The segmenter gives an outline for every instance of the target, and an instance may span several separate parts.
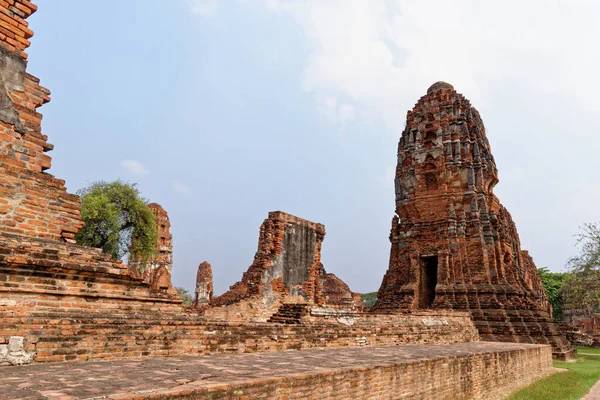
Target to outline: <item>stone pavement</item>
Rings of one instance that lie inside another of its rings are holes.
[[[581,400],[600,400],[600,382],[599,380],[592,388]]]
[[[449,357],[453,359],[476,354],[514,351],[518,352],[529,351],[540,346],[527,344],[477,342],[446,345],[411,345],[391,347],[369,347],[337,349],[291,350],[282,352],[224,355],[210,355],[199,357],[155,358],[81,362],[36,364],[18,367],[0,367],[0,399],[43,399],[120,398],[167,398],[187,391],[218,386],[270,379],[286,379],[286,377],[325,373],[343,369],[362,368],[414,362],[431,359]],[[181,396],[177,398],[197,398]]]

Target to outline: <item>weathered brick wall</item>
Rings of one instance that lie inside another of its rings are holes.
[[[211,300],[210,307],[202,309],[207,318],[215,320],[238,320],[243,317],[246,321],[265,322],[285,304],[295,304],[344,306],[350,308],[361,307],[360,295],[351,291],[347,284],[333,274],[327,273],[321,263],[321,249],[325,234],[325,227],[321,224],[312,222],[280,211],[271,212],[260,228],[258,249],[253,263],[243,275],[242,280],[234,284],[226,293]]]
[[[30,44],[28,40],[33,34],[25,19],[38,8],[26,0],[7,0],[0,3],[0,184],[0,231],[31,236],[72,241],[76,232],[82,225],[80,214],[80,202],[79,197],[66,192],[65,182],[45,172],[51,165],[51,159],[46,153],[54,147],[47,142],[47,136],[42,134],[40,124],[42,116],[36,109],[50,100],[49,91],[41,86],[38,79],[26,73],[26,56],[25,50]]]
[[[573,350],[550,315],[550,308],[533,260],[521,247],[516,227],[509,213],[500,203],[492,190],[498,182],[498,172],[480,115],[467,99],[446,82],[438,82],[431,86],[407,115],[406,126],[398,144],[398,160],[395,180],[396,198],[395,216],[392,220],[390,265],[378,293],[378,298],[373,310],[381,312],[422,308],[444,308],[470,310],[484,340],[552,343],[557,354],[567,355]]]
[[[373,399],[465,399],[490,400],[503,399],[515,391],[553,373],[550,346],[537,346],[533,348],[469,354],[453,357],[438,357],[401,363],[363,367],[343,368],[321,372],[288,375],[265,379],[243,380],[195,388],[193,385],[179,389],[172,389],[159,395],[163,399],[195,399],[200,398],[208,400],[233,399],[318,399],[322,400]],[[122,398],[149,399],[155,397],[136,394]]]
[[[408,343],[442,343],[475,341],[479,339],[468,313],[431,310],[429,314],[387,315],[354,314],[341,320],[338,316],[311,317],[310,323],[291,326],[269,323],[215,322],[193,312],[186,312],[180,301],[172,292],[154,289],[143,279],[132,277],[125,265],[115,263],[99,250],[55,241],[0,233],[0,342],[6,342],[10,336],[24,336],[27,351],[37,351],[37,362],[93,359],[93,358],[200,354],[212,352],[247,352],[334,346],[393,345]],[[246,321],[244,315],[236,321]]]
[[[0,300],[9,305],[20,304],[28,310],[82,310],[119,308],[149,310],[168,310],[176,312],[181,311],[181,302],[174,293],[153,289],[142,279],[132,277],[125,265],[116,263],[107,255],[96,249],[48,240],[0,233]]]
[[[325,227],[321,224],[312,222],[280,211],[270,212],[260,229],[258,248],[253,263],[243,275],[242,280],[236,283],[225,293],[212,299],[210,308],[206,309],[205,314],[209,319],[228,319],[233,315],[245,315],[248,321],[265,321],[285,302],[292,302],[314,304],[322,304],[324,300],[322,289],[321,245],[325,235]]]
[[[583,309],[576,309],[563,306],[563,321],[570,324],[575,328],[579,330],[590,338],[592,339],[592,345],[596,347],[600,347],[600,312],[593,313]]]
[[[389,321],[378,323],[372,320],[357,321],[353,326],[335,323],[289,325],[283,324],[236,322],[216,322],[206,321],[196,315],[170,312],[166,306],[163,311],[157,306],[154,311],[134,309],[128,303],[90,304],[88,310],[77,310],[82,304],[77,303],[75,309],[68,304],[62,310],[43,306],[48,297],[24,297],[12,297],[10,303],[0,299],[0,338],[22,335],[25,339],[25,350],[37,353],[34,362],[45,362],[149,356],[175,356],[217,353],[243,353],[331,347],[388,346],[407,344],[439,344],[478,341],[477,333],[467,314],[441,315],[431,311],[428,315],[405,315],[390,317]]]

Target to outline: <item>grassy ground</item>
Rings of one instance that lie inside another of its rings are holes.
[[[568,369],[566,372],[559,372],[545,379],[541,380],[509,397],[509,400],[579,400],[600,378],[600,349],[595,349],[578,347],[578,352],[587,353],[594,353],[599,355],[580,355],[576,362],[572,362],[554,361],[554,367]]]
[[[591,354],[596,354],[600,355],[600,348],[591,348],[587,347],[575,346],[576,347],[578,352],[582,353]]]

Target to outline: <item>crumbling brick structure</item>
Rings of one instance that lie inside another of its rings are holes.
[[[39,84],[39,80],[26,72],[27,58],[25,50],[30,44],[29,39],[33,34],[25,19],[38,8],[27,0],[3,1],[1,18],[0,37],[0,232],[19,234],[57,240],[73,241],[75,234],[82,225],[79,196],[66,193],[65,182],[45,172],[51,166],[51,159],[46,153],[54,147],[47,142],[47,136],[42,134],[40,125],[42,116],[36,109],[50,100],[50,92]]]
[[[265,321],[278,309],[282,302],[313,304],[324,304],[322,290],[320,252],[325,233],[325,227],[321,224],[302,219],[280,211],[270,212],[260,229],[258,249],[252,264],[244,274],[241,281],[231,286],[229,291],[220,296],[214,298],[211,304],[220,308],[206,311],[211,317],[237,320],[241,317],[248,320]]]
[[[211,353],[236,353],[331,347],[393,346],[401,344],[442,344],[478,341],[478,334],[468,312],[448,310],[426,310],[403,314],[378,315],[320,306],[324,303],[320,249],[325,227],[282,213],[272,213],[261,229],[261,238],[255,262],[239,284],[220,300],[222,306],[210,306],[209,310],[234,308],[258,315],[273,305],[288,300],[314,304],[303,317],[308,323],[286,319],[284,323],[212,320],[209,313],[190,312],[182,306],[174,291],[158,290],[146,281],[133,275],[128,268],[100,250],[69,243],[81,223],[77,196],[65,194],[64,183],[41,171],[49,166],[49,158],[42,153],[49,148],[39,130],[39,115],[33,111],[40,103],[35,96],[36,90],[48,94],[36,85],[36,79],[24,74],[23,93],[17,89],[6,89],[12,105],[0,111],[1,186],[0,199],[0,324],[0,363],[48,362],[119,358],[126,357],[195,355]],[[26,36],[32,36],[24,20],[36,7],[25,0],[0,0],[0,44],[9,62],[25,61]],[[500,351],[492,357],[524,366],[526,362],[550,364],[546,354],[526,356],[522,351],[513,355]],[[161,235],[166,241],[171,235]],[[542,353],[548,348],[538,347]]]
[[[205,261],[199,265],[197,272],[196,280],[195,293],[194,300],[192,304],[192,308],[196,309],[200,309],[208,305],[212,299],[214,294],[213,287],[213,278],[211,265]]]
[[[600,312],[592,312],[588,310],[572,308],[564,305],[562,310],[563,316],[563,321],[571,325],[570,327],[573,332],[578,332],[580,335],[585,336],[590,343],[586,343],[586,345],[591,345],[595,347],[600,347]]]
[[[437,81],[407,114],[407,122],[398,145],[398,160],[395,179],[396,207],[390,236],[391,246],[390,264],[379,291],[375,312],[435,308],[469,310],[483,340],[549,343],[553,345],[555,356],[566,357],[570,351],[570,346],[551,317],[551,311],[533,260],[526,251],[521,250],[519,236],[509,213],[500,203],[492,190],[498,182],[498,173],[481,118],[476,109],[448,83]]]
[[[362,303],[360,294],[351,291],[348,285],[334,274],[332,273],[326,273],[323,269],[322,280],[322,284],[323,296],[325,300],[325,304],[329,306],[333,305],[336,306],[341,306],[351,308],[360,307]]]
[[[231,286],[229,291],[209,302],[214,308],[205,311],[206,318],[232,320],[266,321],[276,313],[283,304],[297,304],[298,312],[308,313],[307,307],[313,305],[323,305],[353,308],[360,305],[360,295],[352,292],[346,284],[333,274],[327,274],[321,262],[321,248],[325,233],[325,228],[322,224],[316,223],[279,211],[271,212],[260,228],[258,249],[253,263],[243,275],[242,280]]]
[[[171,277],[173,264],[172,259],[173,248],[172,245],[172,236],[170,232],[170,221],[167,213],[162,206],[156,203],[152,203],[147,206],[154,214],[157,227],[158,236],[156,246],[156,254],[148,260],[139,259],[134,257],[129,262],[129,267],[133,274],[141,276],[145,280],[155,289],[162,290],[167,290],[172,289]]]

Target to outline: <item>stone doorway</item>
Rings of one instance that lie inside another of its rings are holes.
[[[424,309],[431,308],[435,298],[435,290],[437,282],[438,258],[437,256],[422,256],[420,259],[420,277],[421,277],[419,285],[419,308]]]

